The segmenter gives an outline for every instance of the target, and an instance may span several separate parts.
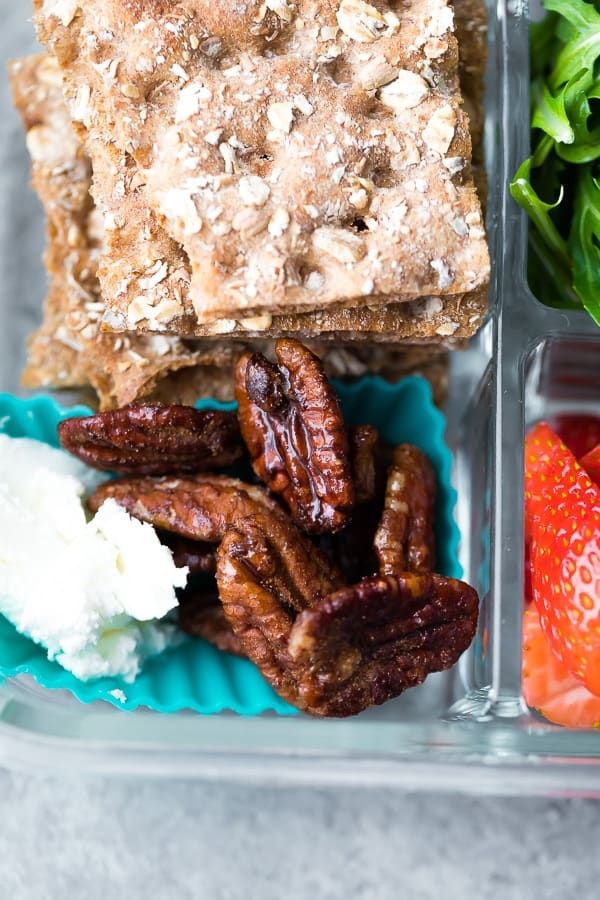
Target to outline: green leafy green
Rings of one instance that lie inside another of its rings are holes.
[[[551,87],[555,88],[568,81],[582,69],[593,71],[594,65],[600,53],[600,16],[594,6],[581,0],[546,0],[543,4],[546,9],[556,12],[570,23],[573,28],[573,35],[563,46],[554,62],[549,81]]]
[[[511,195],[527,212],[548,247],[565,265],[569,266],[569,257],[566,244],[550,217],[550,212],[561,204],[562,197],[562,190],[556,203],[547,203],[542,200],[535,191],[530,181],[531,163],[530,159],[524,162],[516,173],[513,181],[510,186]]]
[[[532,81],[531,98],[532,155],[518,169],[510,186],[512,196],[526,211],[531,219],[528,276],[532,289],[543,302],[556,306],[585,309],[600,326],[600,0],[541,0],[549,15],[530,29],[530,48]]]
[[[568,243],[573,264],[573,285],[585,308],[599,326],[600,324],[600,231],[600,186],[594,177],[590,165],[581,168],[578,189],[575,199],[573,220]]]
[[[561,90],[556,96],[552,95],[546,83],[539,79],[532,84],[532,92],[534,100],[534,108],[532,118],[532,127],[542,130],[555,141],[563,143],[570,144],[574,141],[575,135],[565,108],[565,89]]]

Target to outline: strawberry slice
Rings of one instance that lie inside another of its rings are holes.
[[[530,604],[533,600],[532,583],[532,572],[531,561],[530,546],[529,542],[526,542],[525,550],[524,571],[524,592],[526,605]]]
[[[522,673],[523,695],[528,706],[538,711],[547,719],[553,723],[573,728],[600,728],[600,697],[593,694],[576,678],[570,674],[563,664],[556,658],[547,641],[541,626],[538,612],[534,607],[530,607],[524,612],[523,625],[523,654]]]
[[[579,459],[580,464],[585,470],[593,481],[598,485],[600,485],[600,443]]]
[[[571,413],[558,415],[549,420],[551,427],[574,455],[578,460],[600,443],[600,418],[591,414]]]
[[[527,530],[531,538],[531,590],[540,618],[541,625],[552,650],[570,673],[580,680],[593,694],[600,694],[600,488],[594,484],[565,445],[545,422],[535,426],[527,436],[525,443],[525,515]]]

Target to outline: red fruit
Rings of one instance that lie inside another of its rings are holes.
[[[574,728],[600,728],[600,697],[593,694],[576,678],[572,676],[552,652],[541,627],[537,610],[532,606],[525,611],[523,621],[523,647],[522,680],[523,694],[527,704],[538,711],[551,722]]]
[[[532,574],[531,561],[530,546],[529,542],[526,542],[525,549],[524,572],[524,585],[525,603],[527,604],[531,603],[533,599],[532,586]]]
[[[572,675],[576,676],[593,694],[600,694],[600,491],[564,444],[546,423],[539,423],[528,435],[525,442],[525,517],[531,540],[531,584],[533,599],[539,613],[541,625],[551,648]]]
[[[555,432],[578,460],[600,443],[600,417],[587,414],[572,413],[556,416],[548,422]]]
[[[579,459],[580,464],[585,470],[593,481],[598,485],[600,485],[600,443]]]

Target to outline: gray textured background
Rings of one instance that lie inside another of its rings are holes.
[[[376,791],[273,790],[201,783],[87,780],[0,773],[0,900],[48,900],[85,897],[89,900],[185,898],[287,900],[346,898],[383,900],[443,898],[447,900],[568,900],[598,897],[600,805],[582,800],[479,799]],[[43,228],[37,201],[26,188],[28,165],[18,119],[10,108],[6,80],[0,76],[0,331],[19,322],[11,352],[0,355],[0,388],[15,389],[23,358],[23,337],[32,327],[44,285],[40,258]],[[27,0],[0,0],[0,52],[2,71],[7,57],[30,51],[34,44]]]

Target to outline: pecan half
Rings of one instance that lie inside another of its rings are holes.
[[[180,601],[177,614],[179,628],[192,637],[203,638],[218,649],[231,654],[244,657],[245,653],[240,640],[234,633],[216,592],[209,594],[202,592],[185,590],[183,597]]]
[[[279,365],[272,364],[260,354],[244,354],[236,367],[236,395],[241,433],[248,448],[255,471],[272,491],[281,495],[289,507],[295,521],[308,533],[334,532],[344,527],[354,506],[354,490],[347,437],[337,397],[324,372],[320,360],[299,342],[290,339],[278,341],[275,348]]]
[[[348,430],[351,460],[355,492],[355,501],[357,505],[374,499],[376,493],[377,483],[376,449],[379,439],[378,430],[368,424],[353,427]]]
[[[372,705],[378,705],[423,682],[428,674],[450,668],[471,643],[476,629],[478,613],[478,596],[466,583],[434,574],[419,575],[410,573],[399,576],[373,576],[329,595],[297,618],[291,631],[288,646],[292,660],[302,673],[298,684],[303,707],[316,715],[343,716],[354,714]]]
[[[104,483],[88,498],[88,507],[95,513],[106,499],[112,498],[136,518],[149,523],[159,529],[177,534],[191,540],[218,543],[229,526],[263,508],[283,518],[283,513],[278,503],[270,497],[264,489],[223,475],[198,475],[193,477],[125,478]]]
[[[334,564],[343,572],[347,583],[354,583],[378,570],[378,559],[374,546],[374,537],[379,524],[382,506],[382,497],[363,504],[356,507],[351,521],[343,530],[333,535],[327,534],[319,537],[318,545],[331,559]]]
[[[207,575],[214,574],[216,570],[216,554],[214,545],[207,542],[188,539],[163,530],[159,535],[160,541],[171,550],[176,567],[187,567],[191,575]]]
[[[239,459],[243,452],[235,413],[215,410],[200,410],[187,406],[148,405],[133,405],[87,417],[78,417],[65,420],[58,425],[60,444],[71,453],[89,465],[99,469],[122,474],[151,475],[204,471],[227,466]]]
[[[478,601],[476,592],[464,583],[437,575],[370,576],[355,585],[325,593],[317,589],[304,610],[299,613],[282,602],[273,586],[272,571],[286,560],[275,562],[269,542],[258,527],[249,524],[243,531],[229,530],[218,551],[217,580],[224,609],[247,654],[259,667],[263,675],[285,699],[314,716],[348,716],[385,701],[422,682],[429,673],[451,667],[472,641],[476,629]]]
[[[349,583],[354,583],[378,570],[378,559],[374,546],[374,538],[379,524],[384,503],[388,467],[391,460],[392,448],[379,438],[377,430],[368,424],[348,428],[349,442],[356,496],[356,506],[351,520],[345,528],[333,535],[328,534],[320,536],[319,545],[339,566]]]
[[[232,526],[243,530],[249,522],[269,541],[273,566],[270,583],[285,603],[292,608],[304,609],[317,592],[322,594],[344,583],[341,575],[331,562],[295,525],[265,490],[225,476],[198,475],[192,478],[123,479],[102,484],[90,497],[88,504],[92,512],[96,512],[106,499],[112,498],[136,518],[191,540],[219,543]]]
[[[429,460],[416,446],[404,444],[394,448],[392,462],[389,471],[383,511],[374,541],[381,574],[396,575],[405,572],[431,573],[435,565],[434,511],[436,490],[436,479]]]

